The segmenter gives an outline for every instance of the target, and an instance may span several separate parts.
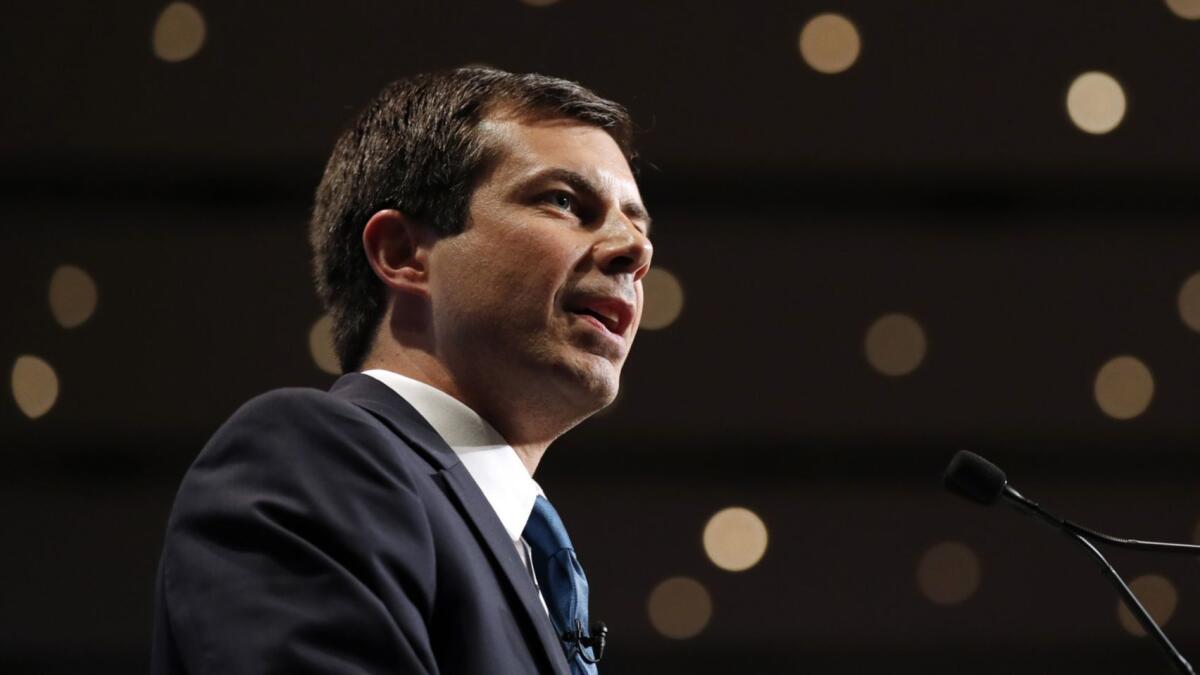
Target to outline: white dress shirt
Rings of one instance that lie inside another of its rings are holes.
[[[465,404],[432,386],[388,370],[372,369],[363,372],[393,389],[413,407],[447,443],[457,455],[498,517],[513,542],[521,560],[537,586],[536,576],[532,570],[528,546],[522,536],[537,497],[544,494],[515,451],[492,426]]]

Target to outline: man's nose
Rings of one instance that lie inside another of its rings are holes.
[[[614,218],[600,230],[602,236],[596,244],[594,250],[598,266],[605,274],[632,274],[635,281],[640,279],[648,272],[653,252],[653,247],[646,234],[641,231],[626,217],[622,215]]]

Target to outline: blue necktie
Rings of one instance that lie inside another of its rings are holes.
[[[598,675],[597,667],[583,658],[594,659],[592,648],[583,646],[575,639],[562,639],[569,634],[578,637],[589,630],[588,617],[588,583],[560,517],[545,497],[538,495],[522,536],[531,549],[533,567],[555,629],[559,636],[573,675]]]

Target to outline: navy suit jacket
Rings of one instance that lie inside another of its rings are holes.
[[[152,674],[326,673],[570,674],[563,652],[528,573],[497,516],[457,456],[416,411],[393,390],[369,376],[348,373],[327,392],[311,389],[279,389],[244,404],[214,435],[185,476],[169,519],[158,576],[151,667]]]

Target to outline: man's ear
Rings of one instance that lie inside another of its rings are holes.
[[[363,248],[369,263],[377,276],[386,287],[393,291],[427,298],[429,294],[429,250],[433,238],[427,229],[397,210],[387,209],[375,213],[364,227],[362,237]]]

